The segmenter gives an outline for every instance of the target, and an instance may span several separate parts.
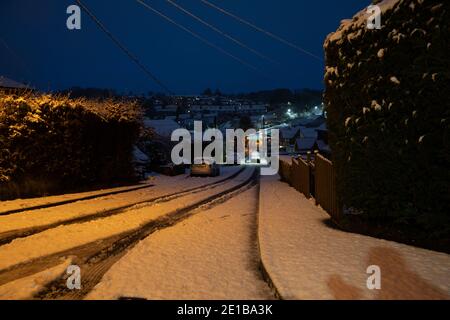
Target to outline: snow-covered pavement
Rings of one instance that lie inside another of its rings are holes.
[[[87,299],[115,299],[121,297],[128,297],[154,299],[273,299],[273,295],[258,270],[259,259],[256,236],[257,189],[255,187],[209,210],[200,212],[184,222],[169,228],[158,231],[139,243],[107,272],[102,280],[88,296]]]
[[[327,225],[328,214],[287,184],[280,182],[278,176],[261,178],[259,229],[259,237],[262,261],[280,295],[286,299],[450,299],[450,255],[365,236],[344,232]],[[381,290],[368,290],[367,285],[368,276],[367,268],[375,265],[381,268]]]

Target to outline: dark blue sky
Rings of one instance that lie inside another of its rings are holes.
[[[149,11],[134,0],[85,0],[83,1],[112,32],[156,75],[174,92],[180,94],[198,94],[206,87],[219,88],[224,92],[242,92],[283,87],[292,88],[322,88],[323,63],[303,54],[245,26],[205,5],[198,0],[174,0],[179,4],[238,39],[280,63],[273,64],[238,46],[177,10],[164,0],[145,0],[152,6],[240,58],[254,65],[269,77],[263,76],[208,46]],[[0,0],[0,74],[21,81],[25,81],[42,90],[54,90],[67,88],[72,86],[114,88],[121,92],[132,92],[163,91],[145,75],[89,18],[86,14],[82,14],[82,31],[69,31],[66,27],[66,7],[76,1],[66,0]],[[327,34],[335,30],[342,19],[351,17],[370,2],[362,0],[336,1],[332,0],[210,0],[216,4],[298,45],[319,56],[323,56],[323,42]]]

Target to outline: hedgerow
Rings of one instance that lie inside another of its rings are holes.
[[[0,96],[0,198],[3,199],[59,192],[97,184],[105,184],[122,181],[132,178],[134,174],[132,163],[132,147],[139,134],[141,112],[137,104],[127,101],[100,101],[81,99],[74,100],[63,96],[29,94],[24,96],[10,95]]]
[[[381,223],[412,227],[432,237],[449,237],[450,231],[450,28],[450,2],[434,0],[398,0],[392,8],[383,12],[381,29],[368,30],[364,19],[353,19],[327,38],[325,45],[326,59],[325,96],[330,134],[330,143],[337,172],[338,195],[343,205],[357,209],[369,219]]]

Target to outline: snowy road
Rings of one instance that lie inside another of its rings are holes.
[[[450,256],[444,254],[344,232],[329,227],[323,222],[329,217],[326,213],[276,177],[259,177],[256,169],[249,167],[225,167],[221,178],[159,177],[142,188],[118,189],[29,200],[17,200],[4,205],[2,209],[11,212],[0,216],[0,299],[118,299],[122,298],[153,299],[272,299],[279,297],[286,299],[394,299],[403,298],[448,299]],[[366,285],[368,265],[379,265],[383,271],[383,291],[379,293],[368,292]],[[68,265],[78,265],[81,270],[81,290],[71,290],[66,285]],[[29,209],[37,204],[46,208]]]
[[[247,190],[256,183],[255,169],[226,168],[223,177],[203,179],[182,177],[172,178],[154,187],[123,192],[117,194],[104,196],[100,195],[94,199],[81,200],[61,205],[51,205],[47,208],[19,212],[1,217],[0,250],[0,298],[67,298],[77,299],[84,298],[110,268],[124,257],[127,251],[144,239],[153,239],[153,233],[167,228],[177,230],[177,223],[195,214],[207,212],[215,207]],[[68,290],[60,273],[68,263],[80,265],[83,273],[83,290],[74,292]],[[250,201],[242,210],[236,210],[236,214],[244,211],[244,221],[238,221],[249,226],[243,234],[233,239],[248,239],[257,233],[249,222],[256,215],[256,205]],[[254,268],[247,278],[258,277],[257,266],[257,249],[247,253],[253,255],[248,259],[241,254],[241,258]],[[259,298],[266,297],[267,293],[257,290],[253,292],[247,292],[245,296]],[[235,243],[237,253],[249,247],[249,240]],[[268,291],[264,283],[258,278],[255,282]],[[53,283],[47,284],[52,277],[56,279]],[[245,279],[245,273],[238,278]],[[38,199],[42,203],[46,200]]]
[[[273,299],[274,296],[262,278],[259,268],[259,258],[256,235],[257,231],[257,205],[258,191],[256,186],[216,207],[203,211],[189,219],[173,227],[158,231],[139,243],[135,248],[128,253],[106,273],[102,280],[86,298],[90,299],[115,299],[123,297],[154,299]]]

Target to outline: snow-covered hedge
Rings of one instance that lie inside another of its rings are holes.
[[[326,54],[325,96],[330,134],[330,142],[337,171],[338,192],[344,205],[359,209],[370,218],[413,226],[441,237],[450,231],[450,28],[450,1],[434,0],[386,0],[378,3],[382,10],[382,29],[366,29],[366,9],[350,20],[344,21],[338,31],[329,35],[324,45]]]
[[[133,145],[139,133],[140,122],[140,110],[136,104],[130,102],[78,100],[71,100],[66,97],[46,95],[38,96],[0,96],[0,195],[2,199],[20,196],[26,196],[63,191],[89,185],[109,183],[133,177],[132,157]]]

